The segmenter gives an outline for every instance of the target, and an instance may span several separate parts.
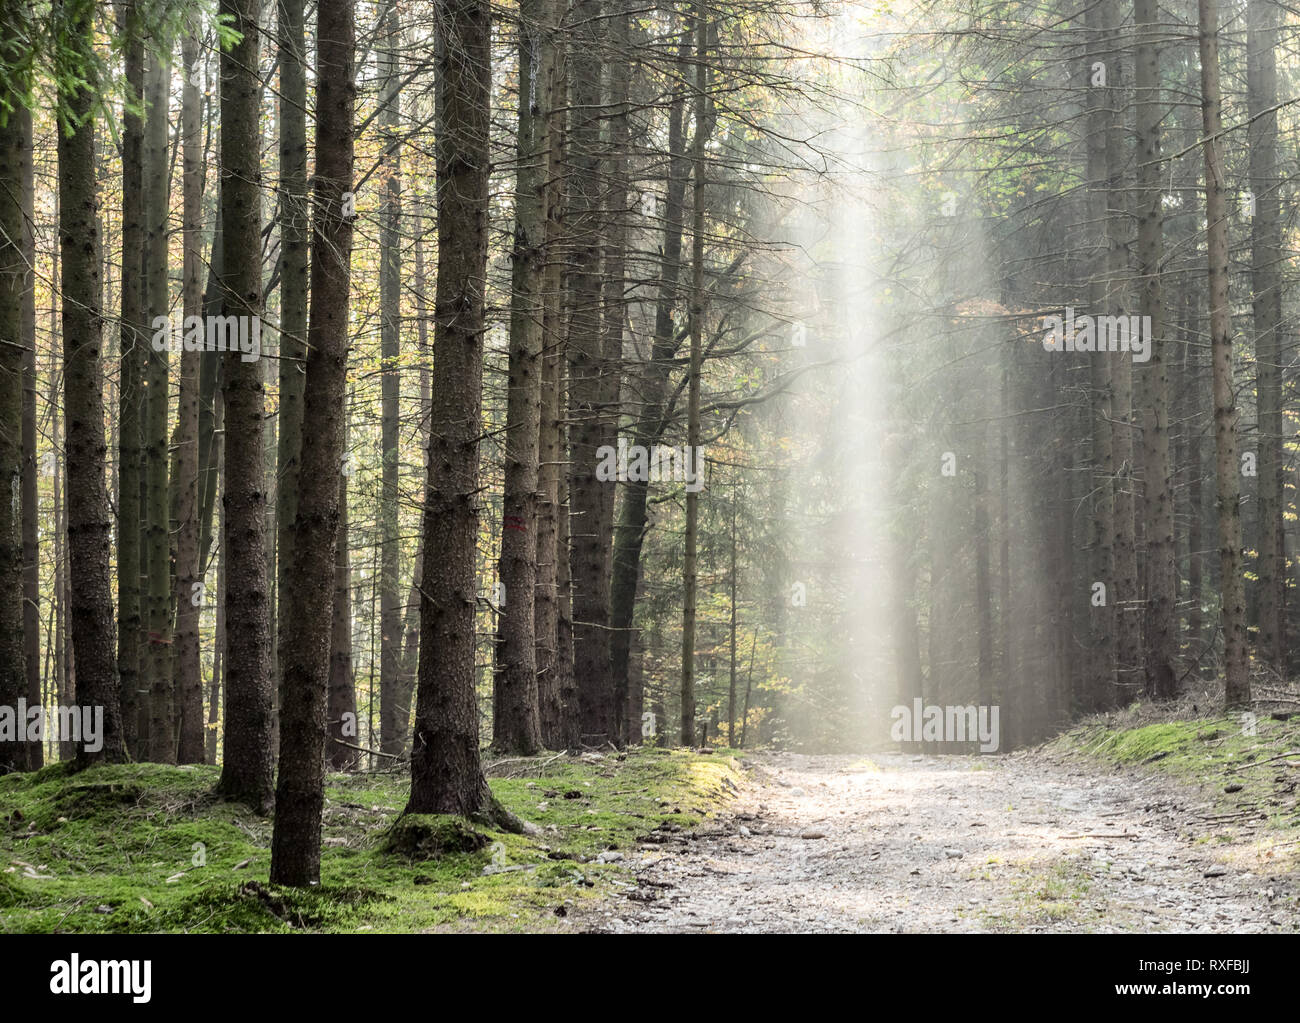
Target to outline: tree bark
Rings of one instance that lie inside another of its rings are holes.
[[[160,763],[175,763],[176,756],[171,617],[173,594],[168,522],[168,347],[151,344],[145,354],[146,362],[142,432],[146,500],[142,522],[144,533],[142,559],[147,568],[147,587],[144,597],[146,632],[143,662],[148,677],[144,680],[149,690],[148,760]],[[169,154],[168,150],[170,59],[153,55],[146,73],[145,177],[144,216],[146,235],[144,286],[146,315],[154,333],[170,313],[168,274]]]
[[[1177,648],[1176,607],[1178,578],[1174,540],[1173,473],[1169,433],[1170,359],[1166,353],[1164,296],[1162,280],[1163,240],[1163,201],[1160,185],[1160,64],[1156,38],[1158,17],[1157,0],[1136,0],[1137,44],[1135,77],[1137,105],[1138,271],[1141,282],[1140,313],[1151,317],[1151,357],[1142,372],[1146,410],[1142,437],[1145,471],[1146,586],[1147,590],[1145,632],[1146,692],[1155,699],[1168,700],[1177,695],[1174,660]]]
[[[438,251],[430,439],[424,517],[424,557],[419,668],[409,813],[481,814],[492,802],[480,763],[478,710],[475,692],[475,557],[478,532],[478,459],[481,424],[482,344],[488,222],[491,15],[487,0],[440,0],[436,4],[437,141]]]
[[[1203,140],[1205,171],[1209,299],[1221,579],[1221,612],[1224,637],[1225,703],[1227,708],[1249,707],[1251,694],[1246,637],[1244,581],[1241,572],[1242,531],[1240,508],[1240,468],[1238,460],[1237,414],[1233,388],[1233,357],[1229,297],[1229,255],[1225,190],[1227,186],[1221,150],[1221,97],[1218,58],[1218,0],[1198,0],[1199,42],[1201,69]]]
[[[690,354],[688,392],[687,453],[696,478],[703,479],[703,468],[698,458],[700,442],[700,396],[703,326],[705,310],[704,270],[705,182],[704,126],[707,115],[707,25],[704,5],[698,2],[695,7],[697,57],[695,85],[695,133],[692,158],[693,172],[692,288],[690,311]],[[681,743],[686,746],[695,746],[695,671],[694,667],[696,618],[698,492],[687,487],[683,568],[684,602],[682,640],[681,703]]]
[[[141,523],[141,430],[148,343],[144,302],[145,235],[144,230],[144,124],[140,113],[128,107],[123,112],[122,251],[120,302],[117,546],[116,564],[118,605],[117,663],[119,672],[125,743],[130,754],[141,759],[147,754],[148,700],[140,676],[140,641],[143,630],[141,599],[142,568]],[[125,82],[134,100],[143,101],[145,81],[143,31],[137,0],[133,0],[123,11]]]
[[[32,122],[30,109],[21,106],[12,112],[16,131],[23,134],[21,174],[22,246],[26,262],[21,299],[21,342],[24,348],[22,414],[23,473],[22,484],[23,621],[28,707],[42,705],[41,678],[39,508],[37,448],[37,413],[36,314],[33,278],[36,255],[34,229],[35,202]],[[39,740],[27,744],[27,770],[38,770],[44,763],[43,743]]]
[[[337,770],[353,770],[359,765],[360,753],[349,746],[356,746],[358,736],[354,676],[352,658],[351,578],[349,542],[347,476],[339,472],[338,529],[334,567],[334,590],[330,644],[329,685],[326,715],[328,734],[326,753],[329,764]],[[347,450],[348,427],[345,415],[343,451]]]
[[[1091,629],[1091,681],[1088,710],[1107,709],[1116,704],[1115,673],[1116,638],[1114,534],[1115,530],[1114,478],[1115,474],[1112,428],[1111,360],[1094,351],[1089,359],[1092,396],[1092,492],[1091,579],[1086,581],[1091,591],[1099,582],[1105,586],[1105,605],[1090,604]],[[1108,219],[1107,179],[1108,168],[1107,153],[1108,119],[1104,89],[1090,86],[1087,93],[1087,147],[1088,223],[1092,232],[1103,232]],[[1105,0],[1086,11],[1090,38],[1089,69],[1096,63],[1110,64],[1108,12],[1114,7]],[[1105,241],[1099,237],[1093,244],[1089,288],[1089,309],[1099,311],[1107,302],[1106,274],[1108,269]]]
[[[380,540],[380,750],[395,755],[405,749],[409,724],[409,702],[401,675],[401,639],[399,500],[399,436],[401,255],[400,250],[401,204],[401,173],[399,132],[401,116],[399,51],[400,31],[396,1],[389,0],[383,11],[378,56],[381,85],[379,127],[384,146],[381,170],[382,204],[379,237],[380,258],[381,396],[381,490],[379,510]]]
[[[24,294],[30,285],[30,266],[24,243],[27,234],[23,206],[25,166],[31,162],[30,114],[22,107],[9,111],[0,124],[0,499],[0,706],[13,710],[27,693],[25,626],[23,607],[27,581],[24,569],[24,509],[19,497],[25,489],[24,435],[25,431],[24,386],[29,348],[24,330]],[[0,774],[28,769],[29,754],[24,740],[26,720],[17,722],[19,732],[12,741],[0,740]]]
[[[1277,161],[1277,84],[1278,6],[1271,0],[1249,0],[1247,7],[1247,68],[1250,160],[1249,167],[1250,192],[1254,206],[1251,228],[1251,283],[1256,352],[1258,419],[1258,505],[1259,533],[1257,566],[1259,602],[1258,659],[1281,678],[1287,677],[1286,595],[1287,571],[1284,539],[1284,483],[1285,461],[1282,398],[1282,260],[1279,189],[1281,183]]]
[[[280,328],[279,332],[277,462],[275,497],[276,551],[277,648],[285,646],[287,629],[293,627],[283,612],[287,592],[293,584],[289,574],[293,561],[293,527],[296,516],[302,434],[308,312],[310,221],[307,174],[307,95],[305,70],[306,50],[304,0],[277,0],[277,38],[280,75],[278,109],[280,278]],[[277,704],[282,703],[283,694],[277,694]]]
[[[684,140],[685,87],[674,88],[668,115],[668,165],[664,212],[664,226],[650,360],[641,373],[640,390],[644,396],[642,408],[633,428],[631,444],[649,450],[658,442],[665,428],[665,396],[679,342],[673,311],[679,299],[678,286],[682,262],[685,193],[690,173],[690,163]],[[623,484],[613,542],[611,593],[611,664],[616,687],[626,687],[642,546],[647,532],[648,480],[629,480]],[[684,78],[689,65],[688,32],[684,35],[678,66]]]
[[[224,760],[218,793],[262,811],[269,810],[273,793],[271,733],[272,691],[268,660],[270,627],[265,542],[267,500],[264,479],[264,378],[262,362],[224,353],[222,390],[225,407],[225,461],[223,557],[226,561],[226,658]],[[259,95],[259,0],[221,0],[220,11],[243,38],[221,54],[221,210],[223,251],[222,282],[224,313],[229,316],[260,317],[262,311]]]
[[[199,618],[205,599],[199,549],[199,371],[202,352],[195,346],[187,346],[181,355],[173,485],[177,497],[172,527],[176,538],[176,567],[174,677],[176,684],[178,728],[177,762],[185,765],[205,762]],[[200,90],[193,80],[199,66],[199,26],[196,20],[190,22],[182,41],[184,69],[182,105],[183,195],[183,267],[182,304],[185,317],[202,316],[201,265],[202,223],[202,135]]]
[[[353,170],[354,57],[355,37],[352,0],[325,0],[318,9],[317,118],[311,296],[303,420],[313,442],[302,447],[297,512],[293,528],[291,583],[285,594],[288,621],[281,653],[283,667],[279,765],[270,875],[271,882],[300,886],[319,884],[321,823],[324,797],[324,772],[340,496],[339,471],[344,451],[352,219],[344,210],[344,193],[351,189]]]
[[[538,89],[546,89],[547,135],[548,140],[545,201],[545,261],[543,281],[543,337],[541,395],[539,414],[537,523],[536,527],[535,652],[541,741],[547,748],[564,749],[576,744],[576,727],[571,735],[566,727],[565,688],[572,681],[571,655],[567,663],[561,658],[560,578],[568,573],[567,532],[561,544],[561,525],[568,518],[560,497],[566,475],[563,412],[565,406],[564,369],[567,361],[564,315],[563,199],[565,174],[564,146],[567,90],[564,47],[553,37],[548,40],[553,52],[549,78],[538,82]],[[553,17],[559,22],[563,10],[555,5]]]
[[[66,461],[71,645],[76,661],[79,706],[103,710],[102,733],[96,751],[83,739],[76,748],[77,768],[124,761],[109,564],[111,523],[105,481],[106,446],[103,407],[101,269],[96,180],[94,102],[98,84],[89,50],[93,40],[91,7],[87,4],[59,0],[55,13],[65,16],[69,45],[79,52],[83,81],[62,86],[58,104],[76,128],[58,133],[59,234],[62,263],[62,328],[66,425]]]
[[[493,746],[502,751],[532,756],[541,746],[535,639],[535,594],[537,575],[537,511],[539,440],[541,417],[541,366],[544,318],[543,277],[546,269],[547,189],[550,100],[548,91],[554,58],[554,5],[548,0],[522,0],[520,11],[518,58],[519,88],[515,223],[512,257],[512,282],[501,555],[497,572],[506,598],[497,618]]]
[[[569,198],[571,302],[567,354],[569,362],[569,413],[570,571],[573,591],[574,667],[579,693],[581,741],[598,746],[616,736],[608,625],[610,538],[600,529],[605,506],[604,484],[596,478],[599,448],[604,441],[605,374],[611,370],[605,359],[601,329],[600,261],[602,240],[600,201],[600,173],[601,71],[598,28],[605,10],[602,0],[574,0],[570,63],[571,107]]]
[[[635,56],[631,44],[631,16],[629,0],[606,0],[610,55],[608,62],[608,151],[605,172],[607,198],[601,202],[608,222],[603,250],[603,344],[604,370],[602,385],[600,444],[612,446],[617,444],[624,342],[628,313],[626,301],[630,194],[629,172],[630,118],[630,92]],[[627,742],[628,681],[626,672],[613,671],[614,636],[612,619],[608,636],[612,698],[613,743],[622,748]],[[607,483],[600,492],[603,499],[599,523],[605,567],[607,609],[612,616],[612,545],[616,496],[621,487]]]

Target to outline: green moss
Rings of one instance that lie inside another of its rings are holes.
[[[1276,770],[1267,761],[1300,746],[1300,717],[1280,722],[1261,712],[1251,721],[1241,715],[1204,717],[1191,720],[1148,720],[1152,711],[1135,707],[1103,719],[1095,719],[1057,738],[1048,746],[1055,751],[1091,759],[1101,759],[1121,768],[1147,770],[1202,789],[1225,813],[1255,809],[1275,828],[1291,829],[1300,826],[1297,802],[1289,772]]]
[[[603,757],[510,759],[497,771],[487,764],[492,792],[507,810],[541,828],[539,834],[511,834],[451,817],[401,816],[408,795],[408,779],[396,774],[329,776],[326,793],[320,886],[295,890],[269,884],[271,820],[211,797],[219,773],[215,767],[113,766],[72,774],[64,764],[0,779],[0,932],[30,933],[324,931],[562,930],[569,911],[609,893],[626,870],[617,863],[590,862],[601,850],[630,847],[636,839],[665,826],[691,827],[729,800],[740,768],[724,751],[708,755],[656,748]]]
[[[444,857],[451,854],[474,852],[486,846],[489,841],[487,836],[475,830],[465,818],[448,815],[412,815],[403,816],[391,826],[381,842],[382,851],[415,859],[428,859]]]
[[[20,905],[26,900],[23,890],[11,873],[0,873],[0,908],[7,908]]]

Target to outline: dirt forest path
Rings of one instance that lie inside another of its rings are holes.
[[[1294,932],[1300,928],[1300,877],[1294,872],[1296,845],[1271,847],[1263,830],[1253,832],[1240,819],[1225,822],[1199,792],[1163,780],[1051,762],[1039,751],[1000,757],[904,755],[820,756],[780,753],[745,755],[747,780],[726,814],[710,818],[693,831],[655,833],[628,855],[637,881],[582,921],[585,930],[601,932],[1158,932]]]

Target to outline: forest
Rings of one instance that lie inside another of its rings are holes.
[[[0,933],[58,935],[290,932],[1300,933],[1300,465],[1296,168],[1300,160],[1300,11],[1275,0],[93,0],[0,0],[0,857]],[[54,995],[107,991],[108,974],[60,961],[40,980]]]

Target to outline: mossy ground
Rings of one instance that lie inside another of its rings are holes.
[[[145,764],[95,768],[76,775],[60,764],[33,773],[0,777],[0,933],[354,931],[565,930],[569,908],[605,895],[626,872],[620,864],[593,862],[603,850],[623,849],[661,825],[693,826],[728,799],[724,779],[737,780],[738,768],[725,751],[704,755],[678,750],[638,749],[619,755],[509,759],[488,768],[492,791],[505,807],[542,830],[529,836],[483,830],[480,849],[450,822],[433,817],[410,821],[433,831],[435,848],[399,844],[389,852],[391,829],[407,799],[408,781],[403,775],[330,775],[327,784],[320,887],[301,891],[268,884],[271,820],[212,797],[219,769]]]
[[[1289,751],[1300,751],[1300,715],[1277,721],[1268,710],[1256,710],[1251,718],[1241,714],[1189,714],[1187,705],[1163,708],[1135,705],[1125,710],[1094,718],[1047,744],[1049,751],[1109,762],[1118,770],[1145,772],[1198,788],[1214,806],[1217,833],[1202,837],[1204,841],[1231,842],[1235,820],[1249,820],[1263,825],[1267,834],[1253,838],[1263,854],[1284,870],[1300,868],[1300,766],[1300,755],[1284,757]]]

